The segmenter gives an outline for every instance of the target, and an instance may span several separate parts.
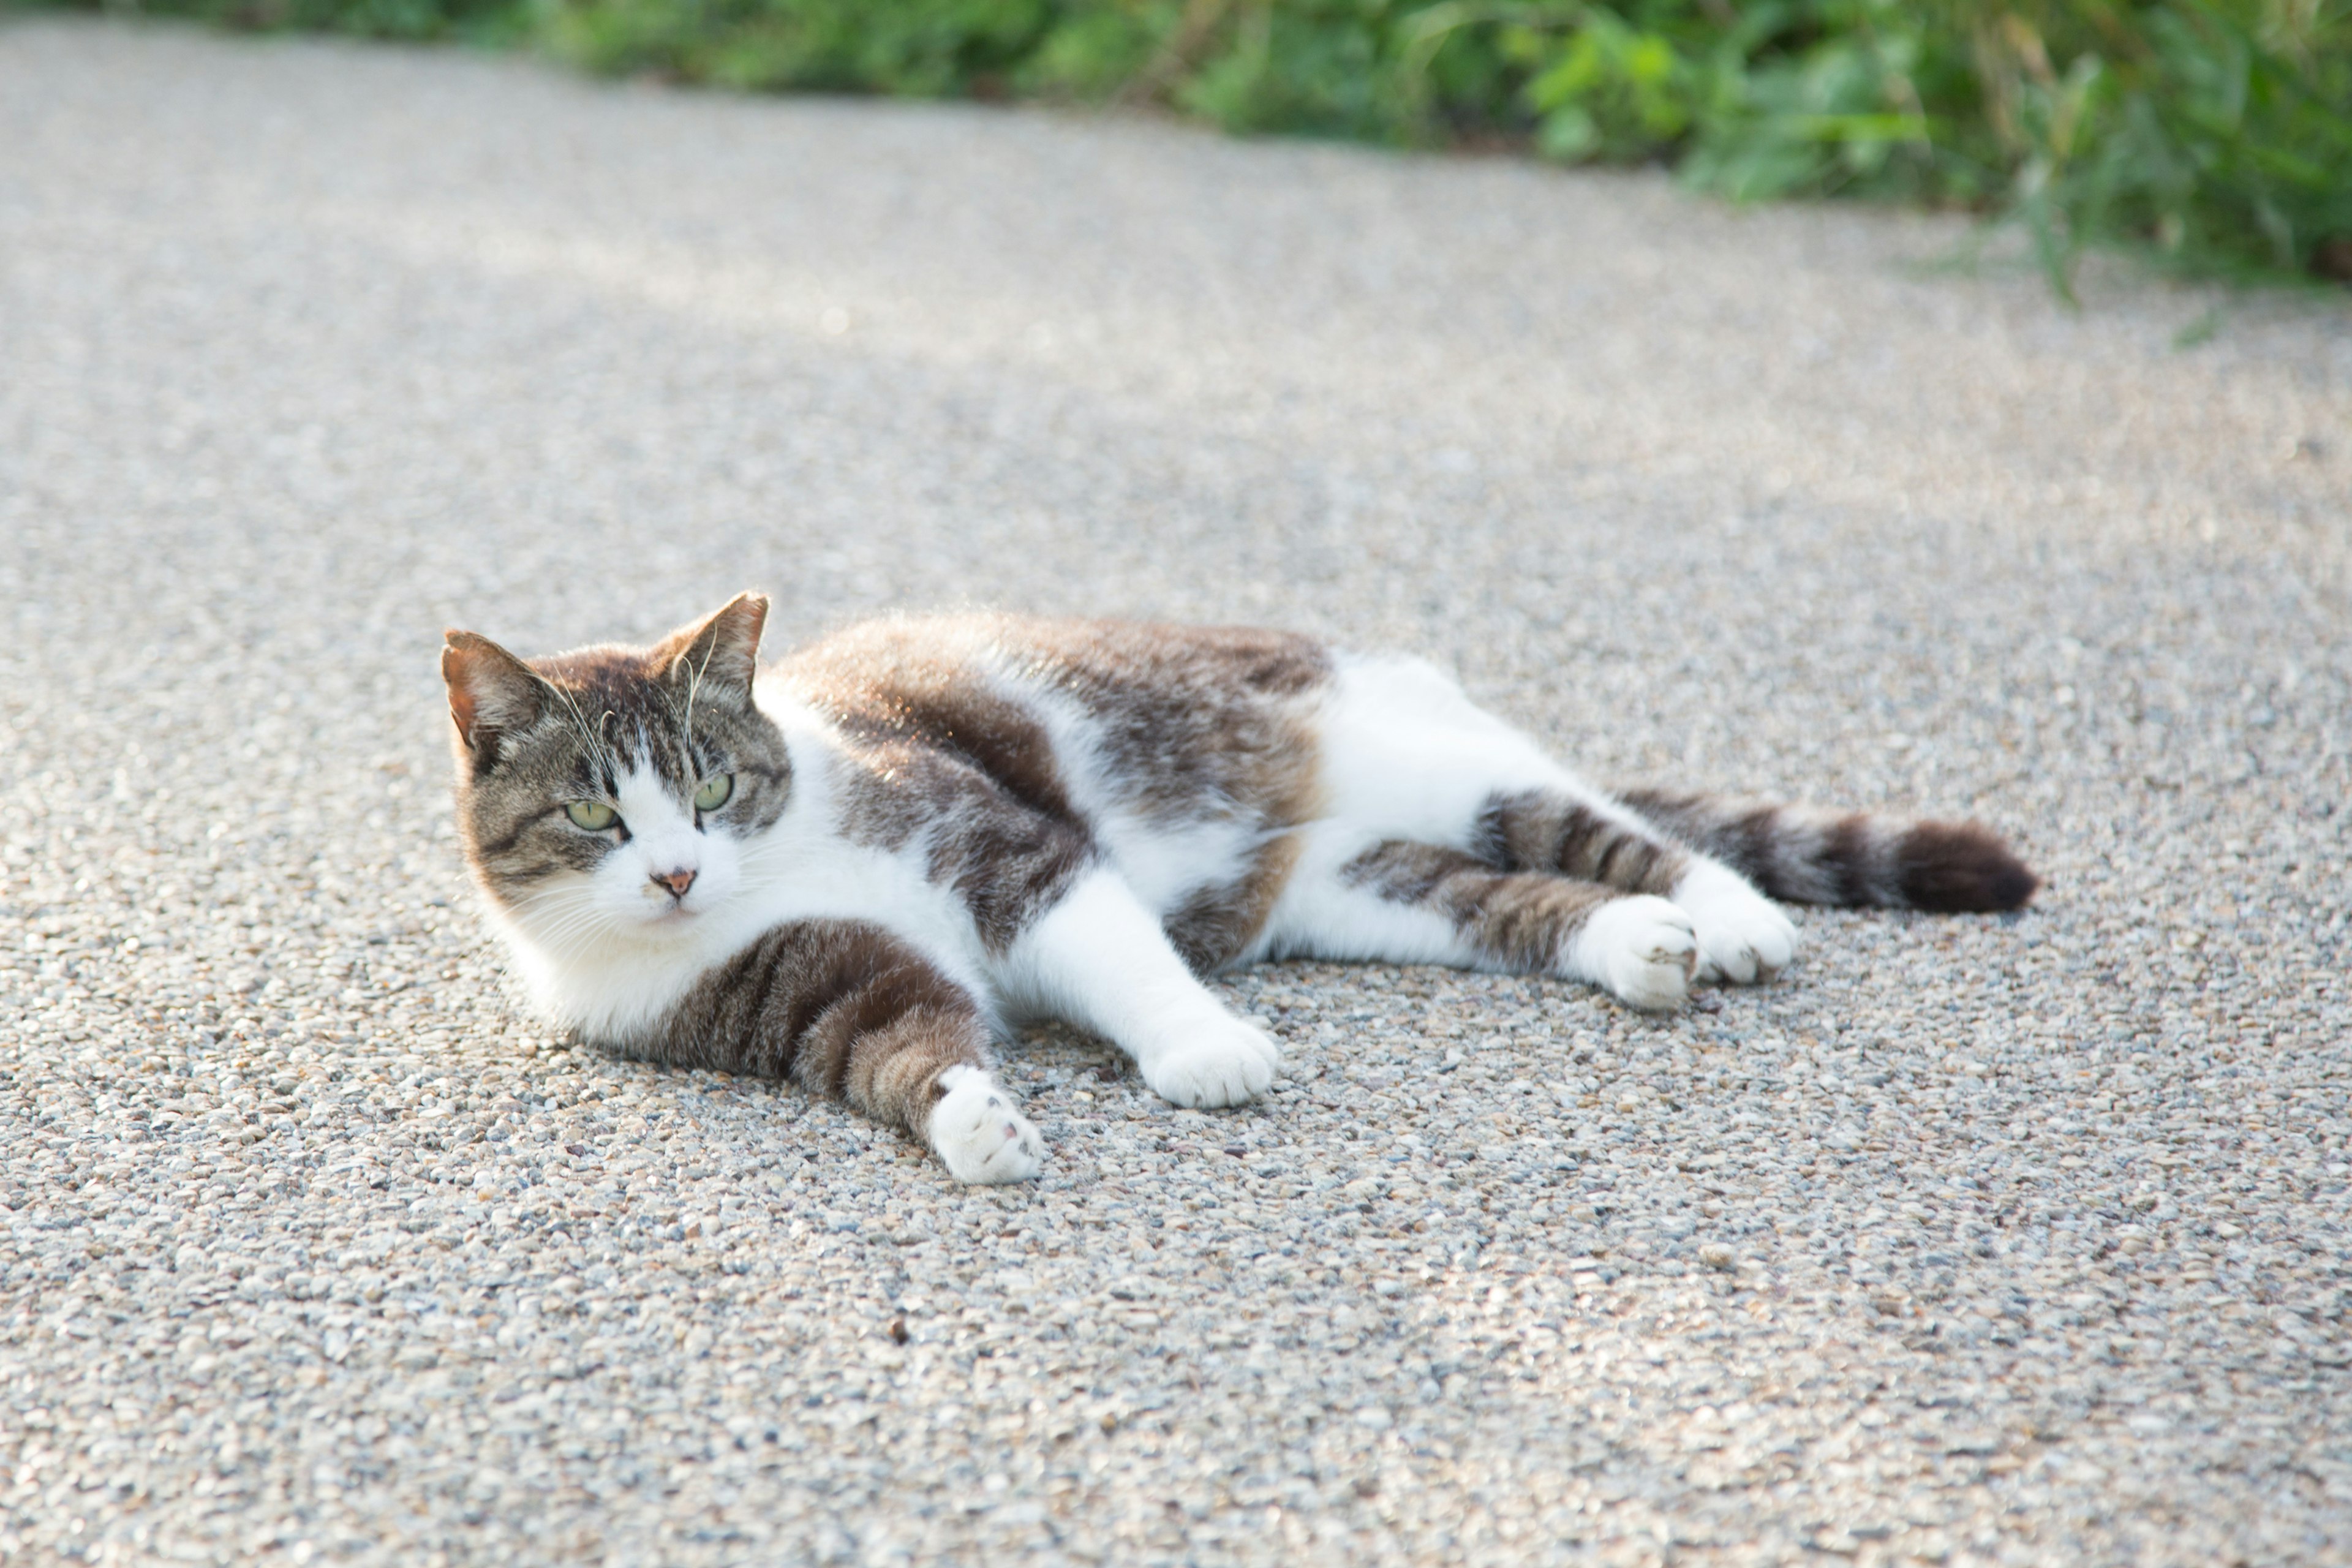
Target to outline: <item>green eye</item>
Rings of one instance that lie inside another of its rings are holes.
[[[731,797],[733,784],[732,773],[723,773],[711,776],[701,783],[693,798],[693,803],[698,811],[713,811],[723,805]]]
[[[592,801],[576,801],[567,804],[565,810],[571,821],[584,831],[600,832],[612,828],[618,821],[617,812],[608,804]]]

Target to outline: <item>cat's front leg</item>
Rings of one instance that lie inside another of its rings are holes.
[[[1214,1108],[1244,1103],[1269,1089],[1280,1058],[1277,1046],[1265,1032],[1232,1015],[1187,969],[1155,917],[1112,872],[1100,868],[1087,874],[1019,937],[1000,967],[997,982],[1009,1002],[1039,1015],[1061,1018],[1106,1037],[1134,1059],[1147,1085],[1178,1106]]]
[[[961,1065],[948,1068],[937,1080],[940,1097],[926,1120],[926,1138],[952,1175],[965,1183],[995,1184],[1026,1180],[1037,1173],[1042,1164],[1043,1140],[1036,1129],[1021,1115],[1012,1100],[982,1068]]]
[[[666,1015],[635,1037],[614,1043],[638,1058],[747,1075],[786,1078],[923,1139],[955,1178],[970,1184],[1027,1180],[1042,1169],[1045,1142],[988,1072],[990,1029],[971,992],[911,943],[878,926],[861,921],[814,920],[780,924],[707,975]]]
[[[1214,1109],[1243,1104],[1264,1093],[1271,1085],[1280,1059],[1278,1046],[1262,1030],[1220,1009],[1215,1015],[1172,1026],[1160,1037],[1130,1050],[1147,1084],[1160,1097],[1178,1106]]]

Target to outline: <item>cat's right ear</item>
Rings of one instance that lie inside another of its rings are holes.
[[[458,742],[478,773],[495,763],[500,737],[527,728],[541,716],[546,686],[521,660],[489,640],[471,632],[446,630],[441,665]]]

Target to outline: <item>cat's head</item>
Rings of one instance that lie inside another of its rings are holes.
[[[455,727],[457,817],[468,862],[478,882],[526,937],[551,957],[593,953],[616,941],[662,942],[682,938],[724,907],[742,886],[745,843],[782,814],[792,784],[788,752],[779,729],[754,705],[752,689],[766,597],[750,593],[647,648],[605,645],[526,661],[472,632],[448,631],[441,662]]]

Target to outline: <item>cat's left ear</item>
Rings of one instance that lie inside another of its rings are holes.
[[[770,600],[763,594],[744,593],[705,619],[676,631],[656,647],[652,656],[664,679],[692,681],[698,691],[749,703],[756,672],[759,647]]]

